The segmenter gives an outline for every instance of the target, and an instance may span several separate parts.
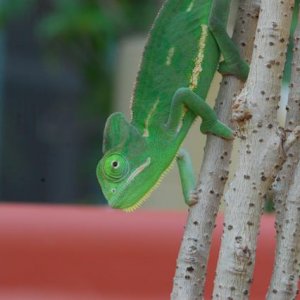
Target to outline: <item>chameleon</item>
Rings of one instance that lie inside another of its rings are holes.
[[[199,116],[203,119],[199,130],[204,134],[212,134],[225,139],[234,139],[234,132],[218,119],[213,109],[205,102],[211,83],[216,72],[235,76],[241,80],[245,81],[249,71],[249,66],[240,56],[238,49],[227,33],[226,29],[231,0],[168,0],[164,3],[155,20],[145,47],[131,102],[131,120],[127,121],[123,113],[117,112],[110,115],[106,122],[103,137],[103,156],[97,164],[96,174],[104,195],[111,207],[130,212],[141,206],[151,193],[159,184],[166,173],[177,159],[181,183],[185,202],[189,205],[195,204],[195,199],[191,196],[196,185],[191,162],[186,151],[180,149],[182,143],[195,119]]]

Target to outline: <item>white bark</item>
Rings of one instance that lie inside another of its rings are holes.
[[[211,241],[211,237],[224,188],[227,179],[232,147],[232,143],[213,136],[208,136],[205,151],[203,162],[200,173],[196,192],[199,202],[190,209],[188,218],[177,262],[176,273],[174,279],[173,290],[171,296],[172,299],[201,299],[203,296],[207,263]],[[250,62],[253,44],[253,39],[255,32],[257,21],[257,1],[249,0],[240,0],[235,33],[234,31],[233,39],[239,46],[242,56]],[[222,81],[220,91],[216,103],[216,110],[220,119],[225,123],[229,125],[231,118],[231,112],[232,100],[242,87],[242,83],[233,76],[225,76]]]
[[[255,40],[255,45],[248,79],[244,88],[234,106],[234,118],[239,124],[241,140],[239,154],[239,167],[225,197],[226,208],[225,212],[224,231],[218,263],[213,296],[214,299],[248,299],[250,286],[252,279],[255,260],[256,242],[264,197],[283,162],[285,157],[283,144],[284,132],[279,129],[277,118],[277,109],[280,96],[280,85],[285,59],[285,55],[291,21],[293,1],[287,0],[278,1],[262,0],[261,8]]]
[[[297,163],[294,175],[294,180],[290,186],[286,203],[285,214],[284,220],[282,224],[282,229],[281,238],[277,241],[276,259],[274,272],[272,278],[272,282],[269,290],[267,300],[287,300],[296,299],[297,295],[298,281],[298,271],[297,261],[300,249],[300,187],[299,183],[300,177],[300,162]]]
[[[289,150],[287,154],[287,159],[277,177],[273,188],[273,192],[276,211],[277,242],[275,263],[270,287],[269,288],[267,299],[270,300],[280,299],[284,300],[295,299],[298,285],[298,267],[297,262],[300,249],[300,178],[300,165],[299,161],[300,155],[300,141],[297,141]],[[286,123],[285,125],[288,132],[295,131],[296,126],[300,126],[300,52],[299,48],[300,44],[300,24],[298,24],[295,32],[291,82],[287,110]]]

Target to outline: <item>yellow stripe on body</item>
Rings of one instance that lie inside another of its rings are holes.
[[[204,57],[204,52],[206,44],[206,40],[208,35],[208,26],[204,24],[202,24],[201,27],[201,36],[199,42],[199,50],[197,56],[195,60],[195,64],[194,68],[192,72],[192,75],[190,79],[190,83],[189,88],[193,90],[193,89],[197,88],[199,77],[200,74],[202,70],[202,64]]]
[[[155,112],[160,99],[158,98],[154,104],[153,105],[145,121],[144,128],[143,137],[149,137],[149,129],[148,131],[149,123],[151,118]]]

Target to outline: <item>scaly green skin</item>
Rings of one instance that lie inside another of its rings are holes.
[[[108,118],[105,129],[103,147],[104,156],[100,161],[97,167],[97,176],[103,192],[109,203],[112,207],[130,211],[138,207],[158,184],[163,175],[173,162],[190,127],[197,116],[201,116],[203,121],[200,130],[204,133],[211,133],[221,137],[229,139],[233,138],[232,131],[225,125],[218,121],[214,111],[204,102],[218,66],[221,73],[233,74],[244,81],[248,75],[248,66],[240,58],[235,46],[230,39],[225,31],[230,4],[230,0],[167,0],[161,10],[153,26],[144,54],[133,97],[131,123],[127,122],[122,113],[114,113]],[[185,200],[189,204],[194,202],[189,196],[195,184],[195,180],[191,176],[191,165],[184,155],[179,157],[178,163]],[[224,56],[224,61],[219,65],[220,53]]]

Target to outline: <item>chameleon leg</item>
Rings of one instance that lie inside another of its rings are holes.
[[[240,55],[237,47],[228,35],[226,30],[227,18],[229,12],[230,2],[229,0],[215,0],[212,5],[211,14],[209,20],[209,28],[215,39],[219,47],[224,59],[220,64],[219,69],[220,74],[230,74],[235,76],[244,81],[246,80],[249,72],[249,67],[247,63],[242,59]]]
[[[176,157],[181,182],[182,190],[184,197],[185,203],[190,206],[195,205],[198,201],[198,200],[195,196],[194,190],[196,186],[196,180],[193,169],[192,163],[189,155],[184,149],[180,149]]]
[[[202,123],[200,129],[203,134],[210,133],[223,138],[228,139],[233,139],[233,133],[231,129],[217,119],[216,113],[214,111],[203,99],[188,88],[179,88],[175,93],[172,100],[170,115],[166,125],[167,131],[176,134],[181,123],[182,119],[185,109],[189,110],[195,114],[196,116],[200,116],[202,119]]]

